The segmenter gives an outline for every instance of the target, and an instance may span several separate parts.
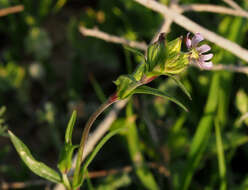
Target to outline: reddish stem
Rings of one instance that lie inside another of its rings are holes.
[[[145,84],[149,83],[158,77],[159,76],[154,76],[150,77],[145,77],[142,79],[142,83]]]

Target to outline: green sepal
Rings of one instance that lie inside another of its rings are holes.
[[[52,182],[59,183],[61,183],[62,182],[61,177],[56,171],[49,167],[45,164],[36,160],[32,155],[30,151],[26,145],[17,137],[10,131],[8,131],[9,136],[16,150],[23,161],[29,169],[37,175],[48,180]]]
[[[174,53],[179,53],[181,51],[182,39],[184,38],[180,37],[179,38],[175,38],[177,39],[171,41],[167,43],[168,52],[169,54]]]
[[[146,71],[145,75],[148,76],[155,76],[171,74],[177,74],[183,71],[189,63],[189,54],[181,52],[182,41],[182,37],[180,37],[174,40],[167,43],[166,43],[164,38],[160,36],[160,39],[156,42],[148,47],[147,62],[146,67]]]
[[[72,164],[72,159],[74,150],[80,146],[77,145],[65,144],[63,148],[60,153],[59,157],[59,161],[57,166],[61,172],[62,173],[66,174],[65,173],[69,172],[70,168],[71,170]]]
[[[141,86],[137,88],[133,91],[132,95],[133,94],[148,94],[158,96],[169,100],[173,102],[179,106],[184,110],[187,112],[188,112],[188,110],[180,101],[168,94],[160,90],[156,89],[146,86]]]
[[[124,99],[131,95],[132,91],[136,88],[141,85],[141,82],[137,81],[136,80],[132,75],[120,75],[122,76],[118,77],[116,81],[113,82],[116,84],[117,88],[117,94],[118,98],[123,99]]]
[[[146,70],[149,72],[153,71],[154,68],[160,64],[166,63],[165,62],[168,56],[168,51],[166,46],[166,42],[163,36],[161,34],[158,41],[150,45],[149,46],[147,52],[147,61]]]
[[[172,52],[174,53],[170,53],[169,56],[164,65],[161,65],[161,66],[154,69],[154,70],[158,72],[160,71],[161,73],[161,75],[175,74],[179,74],[181,72],[186,68],[189,63],[189,56],[188,54],[179,52],[180,53]]]

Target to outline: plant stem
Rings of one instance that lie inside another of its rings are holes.
[[[66,174],[63,173],[62,176],[63,182],[65,186],[67,189],[67,190],[71,190],[71,188],[72,190],[71,185],[68,178]]]
[[[105,103],[104,103],[92,114],[85,125],[82,135],[82,136],[78,152],[76,163],[76,165],[73,178],[73,186],[74,186],[78,185],[80,172],[80,167],[82,162],[84,149],[85,147],[86,141],[88,137],[90,129],[94,122],[101,113],[112,104],[117,101],[119,100],[115,92]]]

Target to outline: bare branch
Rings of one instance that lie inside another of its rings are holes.
[[[117,37],[113,35],[108,34],[98,30],[99,29],[89,29],[82,26],[80,26],[79,29],[82,35],[87,36],[89,36],[99,38],[105,40],[105,41],[114,43],[126,45],[135,48],[140,49],[145,51],[146,50],[146,46],[145,42],[139,42],[128,40],[124,38],[120,37]]]
[[[219,64],[217,65],[213,65],[213,67],[209,69],[204,69],[207,70],[216,71],[220,70],[224,70],[228,71],[241,73],[248,74],[248,66],[241,66],[229,65]],[[104,33],[106,37],[107,36],[111,36],[108,38],[111,39],[113,36],[116,39],[120,38],[120,37],[107,34],[108,33]],[[101,36],[94,36],[94,37],[105,40],[106,39],[101,38]],[[198,65],[191,64],[191,65],[196,67],[200,69],[202,69],[198,67]],[[144,42],[144,46],[143,48],[146,49],[147,47],[147,46]],[[92,31],[92,29],[88,29],[87,28],[88,32]],[[139,44],[140,43],[135,41],[135,44]],[[139,47],[135,47],[135,48],[140,49],[140,48]],[[109,42],[113,42],[110,40],[109,40]],[[89,35],[92,36],[94,35]],[[103,33],[102,31],[101,33]],[[143,50],[142,48],[141,51],[142,50]],[[94,29],[93,30],[94,32]]]
[[[248,67],[246,66],[238,66],[230,65],[219,64],[215,65],[212,65],[214,66],[208,69],[205,68],[204,70],[215,71],[226,70],[224,71],[236,72],[241,73],[248,74]],[[200,69],[201,69],[198,65],[192,64],[191,65],[196,67]]]
[[[1,183],[0,189],[4,190],[13,189],[21,189],[26,188],[32,186],[38,186],[50,184],[51,183],[46,180],[32,180],[34,181],[20,182],[14,182],[10,183],[4,182]]]
[[[214,43],[225,49],[242,59],[248,62],[248,51],[237,44],[220,36],[209,30],[203,27],[184,16],[174,11],[169,9],[168,7],[153,0],[133,0],[135,1],[146,7],[151,9],[164,15],[165,14],[169,16],[173,21],[187,30],[192,32],[195,33],[200,32],[205,38]]]
[[[207,12],[218,13],[230,15],[237,16],[245,17],[248,18],[248,14],[247,12],[234,9],[229,8],[222,6],[213,5],[207,4],[193,4],[189,5],[183,5],[178,9],[182,9],[183,12],[192,11],[203,12]]]
[[[231,7],[237,10],[243,10],[237,3],[232,0],[222,0],[226,3]]]
[[[151,43],[155,43],[153,42],[157,41],[158,37],[159,37],[160,33],[164,32],[165,33],[169,33],[171,24],[173,23],[173,20],[165,14],[164,16],[164,20],[162,25],[160,29],[159,30],[158,32],[157,30],[156,36],[155,34],[151,42]],[[177,2],[178,4],[178,0],[172,0],[170,4],[170,9],[174,9],[178,11],[176,12],[181,12],[184,10],[180,9],[179,8]]]
[[[8,8],[0,9],[0,17],[5,16],[11,14],[17,13],[23,11],[24,10],[24,6],[22,5],[19,5],[11,7]]]
[[[125,166],[119,169],[112,169],[108,170],[94,171],[89,172],[89,177],[91,178],[95,178],[104,177],[110,175],[114,175],[120,173],[129,173],[134,170],[134,167],[132,166]],[[164,166],[160,164],[158,164],[154,162],[151,162],[146,165],[150,168],[155,169],[161,174],[167,177],[170,176],[170,171]]]

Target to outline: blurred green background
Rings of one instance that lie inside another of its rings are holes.
[[[73,143],[79,143],[82,127],[90,115],[115,89],[113,82],[119,75],[132,72],[140,60],[121,46],[103,41],[99,39],[82,36],[77,29],[80,24],[90,28],[96,27],[105,32],[132,40],[149,42],[159,29],[163,21],[162,16],[130,0],[45,0],[39,1],[21,0],[0,0],[0,9],[22,4],[25,8],[22,12],[5,16],[0,18],[0,135],[0,182],[27,182],[39,180],[21,161],[6,135],[7,127],[25,142],[35,157],[56,169],[58,153],[62,146],[65,128],[73,110],[77,110],[78,118],[73,137]],[[248,75],[223,71],[201,71],[196,68],[191,67],[180,75],[180,79],[192,95],[192,102],[177,88],[173,80],[163,77],[155,80],[151,85],[172,94],[187,105],[189,112],[185,112],[172,103],[160,98],[146,95],[134,96],[128,105],[121,112],[112,127],[131,125],[128,131],[117,136],[107,143],[90,166],[89,171],[95,171],[122,168],[127,165],[133,168],[129,173],[122,171],[117,174],[92,179],[85,183],[84,189],[136,189],[203,189],[207,190],[222,189],[242,190],[248,188],[248,129],[248,119],[240,120],[248,111]],[[248,25],[247,18],[236,17],[213,13],[186,12],[187,17],[216,33],[248,49]],[[212,46],[214,64],[248,65],[236,57],[215,45],[208,43]],[[172,23],[167,39],[171,40],[181,35],[186,35],[188,31]],[[227,6],[223,1],[203,0],[180,0],[179,4],[207,3]],[[236,2],[248,11],[248,1],[242,0]],[[44,189],[47,184],[28,187],[22,189]],[[160,0],[160,3],[169,4],[169,0]],[[105,117],[101,117],[96,121],[96,125]],[[155,163],[161,167],[150,167]],[[155,133],[155,137],[151,135],[151,130]]]

